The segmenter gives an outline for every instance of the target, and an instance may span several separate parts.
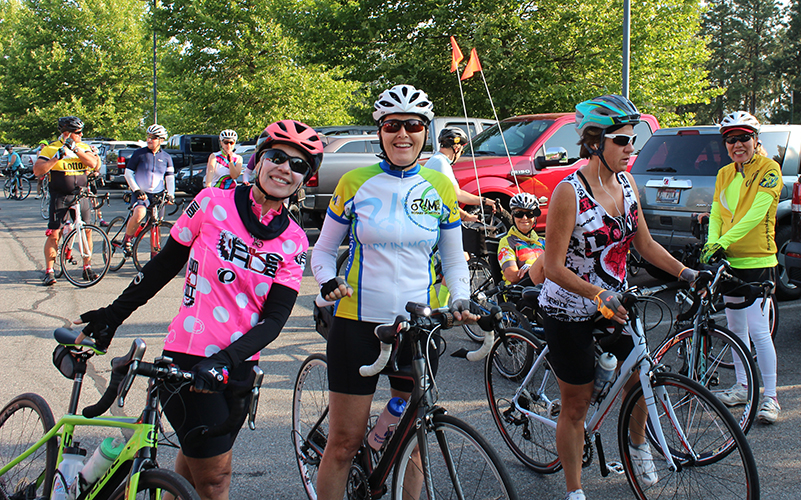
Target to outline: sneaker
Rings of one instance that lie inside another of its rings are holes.
[[[650,487],[658,481],[658,476],[655,467],[649,444],[646,442],[641,445],[634,445],[629,442],[629,448],[635,474],[640,478],[640,483],[646,487]]]
[[[83,279],[87,281],[94,281],[98,279],[98,274],[94,272],[91,268],[85,268],[83,271]]]
[[[736,382],[732,387],[723,391],[715,393],[719,400],[727,406],[735,406],[749,403],[748,398],[747,387]]]
[[[763,400],[756,417],[759,422],[763,424],[772,424],[776,422],[781,408],[778,402],[774,399],[770,397],[763,398]]]
[[[565,500],[586,500],[585,494],[584,493],[582,489],[578,489],[567,493]]]
[[[34,196],[34,199],[37,200],[41,198],[41,196],[37,194],[37,195]]]
[[[43,285],[46,286],[50,286],[54,285],[57,281],[56,280],[53,272],[47,272],[43,280]]]
[[[107,222],[103,219],[101,219],[99,223],[100,227],[109,227],[109,223]]]

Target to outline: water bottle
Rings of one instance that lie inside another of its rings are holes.
[[[617,358],[611,353],[605,352],[597,357],[596,364],[594,387],[591,399],[591,404],[593,404],[605,395],[608,389],[615,377],[615,369],[617,365]]]
[[[93,454],[80,471],[76,480],[72,482],[69,492],[69,498],[73,499],[78,497],[106,473],[120,453],[127,442],[121,437],[114,438],[108,437],[95,450]]]
[[[394,397],[390,399],[375,425],[369,434],[367,440],[369,445],[375,450],[379,450],[392,433],[404,410],[406,403],[402,398]]]
[[[69,500],[69,489],[83,466],[83,460],[86,455],[86,450],[76,446],[74,447],[67,447],[63,449],[62,460],[58,467],[55,476],[51,498],[53,500]]]

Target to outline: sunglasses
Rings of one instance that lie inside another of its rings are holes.
[[[636,134],[631,135],[619,134],[608,134],[604,137],[612,139],[613,143],[619,146],[625,147],[630,144],[633,146],[635,143],[637,136]]]
[[[515,218],[524,218],[533,219],[537,216],[535,212],[533,211],[513,211],[512,213]]]
[[[149,134],[147,135],[147,139],[152,140],[157,140],[161,138],[155,135]]]
[[[727,144],[732,145],[738,142],[744,143],[749,141],[755,136],[752,134],[742,134],[744,135],[729,136],[724,138],[723,141]]]
[[[400,131],[401,127],[405,128],[406,132],[411,133],[415,133],[423,131],[426,125],[422,120],[416,119],[400,120],[390,119],[383,122],[381,126],[382,131],[388,133],[395,133]]]
[[[279,149],[266,149],[260,156],[259,160],[266,159],[276,165],[279,165],[288,162],[291,170],[304,176],[304,177],[311,171],[311,167],[305,159],[291,156]]]
[[[224,144],[231,145],[235,144],[235,142],[230,140],[225,140],[221,142]]]

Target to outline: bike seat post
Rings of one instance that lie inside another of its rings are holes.
[[[73,380],[74,380],[67,413],[73,415],[77,414],[78,405],[81,391],[83,378],[86,371],[86,361],[80,356],[74,356],[76,361],[75,366],[75,372]]]

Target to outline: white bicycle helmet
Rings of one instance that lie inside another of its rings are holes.
[[[376,123],[380,123],[383,117],[392,114],[415,114],[423,118],[428,124],[434,118],[433,106],[426,93],[410,85],[397,85],[382,93],[374,104],[374,111],[372,115]]]
[[[753,133],[758,133],[760,129],[760,123],[754,116],[747,112],[743,111],[736,111],[725,116],[721,122],[720,129],[721,134],[724,135],[731,129],[743,129],[743,131],[750,131]]]
[[[238,139],[238,135],[235,131],[230,129],[226,129],[219,133],[219,139],[222,143],[222,141],[227,139],[231,139],[236,143]]]
[[[536,197],[532,194],[526,192],[522,192],[513,196],[509,201],[510,210],[520,209],[525,210],[530,210],[534,211],[536,215],[540,215],[539,203]]]
[[[162,139],[167,139],[168,135],[166,129],[162,126],[158,124],[154,124],[149,126],[147,130],[147,134],[154,135]]]

